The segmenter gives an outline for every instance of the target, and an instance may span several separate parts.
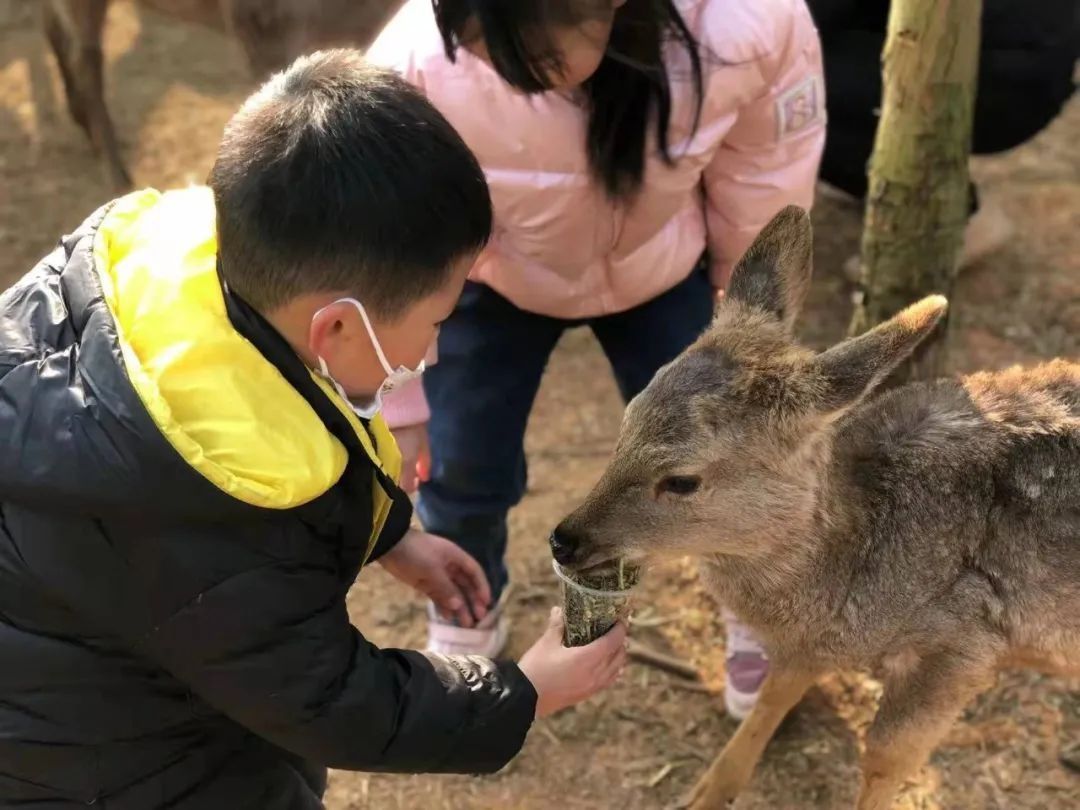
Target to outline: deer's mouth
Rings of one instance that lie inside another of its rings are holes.
[[[617,555],[609,550],[602,550],[589,555],[580,562],[563,567],[578,575],[590,578],[603,578],[617,574],[620,567],[640,567],[644,562],[644,558],[640,555]]]
[[[601,562],[595,563],[582,564],[567,566],[571,570],[576,574],[590,578],[606,576],[615,572],[617,565],[615,558],[611,558]]]

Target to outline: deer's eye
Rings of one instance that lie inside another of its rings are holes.
[[[669,493],[674,495],[685,496],[695,493],[700,487],[701,483],[700,477],[694,476],[671,476],[662,479],[657,486],[658,493]]]

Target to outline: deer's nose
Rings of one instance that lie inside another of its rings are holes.
[[[561,525],[553,531],[549,540],[552,553],[556,561],[561,565],[568,565],[574,562],[580,543],[580,539]]]

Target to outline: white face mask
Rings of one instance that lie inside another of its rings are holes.
[[[349,303],[356,307],[362,319],[377,356],[387,376],[383,381],[370,402],[361,405],[352,400],[329,372],[326,362],[321,356],[317,357],[321,374],[335,389],[343,399],[349,403],[355,413],[362,418],[371,419],[382,408],[382,398],[384,394],[420,376],[426,367],[423,359],[414,370],[401,365],[395,369],[391,366],[377,337],[367,313],[361,302],[353,298],[343,298],[333,302],[329,306],[341,303]],[[327,308],[325,307],[316,313],[316,317]]]

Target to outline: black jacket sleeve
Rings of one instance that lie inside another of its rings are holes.
[[[413,514],[413,507],[408,495],[395,484],[391,485],[384,481],[380,481],[391,498],[391,509],[376,544],[368,558],[367,565],[375,562],[396,546],[410,528]]]
[[[535,714],[536,692],[515,664],[476,658],[442,657],[401,650],[375,648],[350,625],[342,592],[333,572],[303,563],[276,562],[235,575],[203,593],[147,634],[142,643],[146,653],[181,680],[209,704],[266,739],[305,758],[335,768],[366,771],[487,773],[497,771],[519,752]]]

